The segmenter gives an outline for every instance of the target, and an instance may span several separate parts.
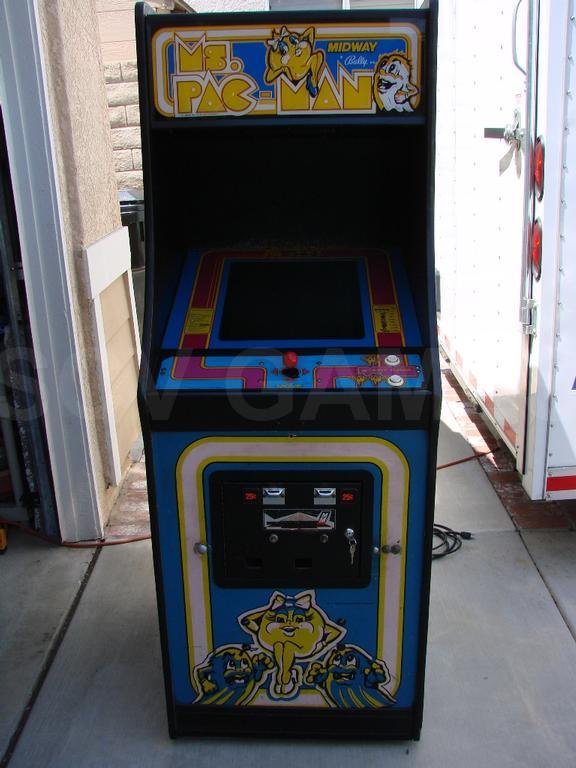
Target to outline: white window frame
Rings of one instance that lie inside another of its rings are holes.
[[[100,538],[103,533],[87,420],[67,257],[60,195],[47,91],[46,72],[41,39],[37,0],[4,0],[0,4],[0,99],[3,109],[31,329],[37,364],[37,372],[61,536],[64,542]]]

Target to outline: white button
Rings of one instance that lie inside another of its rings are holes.
[[[396,355],[387,355],[384,359],[384,361],[387,365],[392,366],[396,366],[400,364],[400,357]]]
[[[390,385],[394,387],[401,387],[404,383],[404,378],[399,375],[394,374],[396,375],[389,376],[387,380]]]

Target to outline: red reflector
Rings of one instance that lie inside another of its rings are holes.
[[[542,226],[540,220],[536,220],[533,224],[531,242],[531,251],[532,271],[535,279],[538,281],[541,275],[542,259]]]
[[[534,180],[536,193],[538,201],[542,200],[544,192],[544,145],[542,139],[538,138],[535,145],[534,152]]]
[[[546,490],[551,492],[558,491],[565,491],[576,490],[576,476],[556,476],[547,478]]]
[[[345,491],[341,493],[341,501],[344,502],[351,502],[355,501],[355,494],[352,492],[347,492]]]
[[[254,491],[245,491],[244,494],[244,501],[247,502],[255,502],[257,499],[257,493]]]

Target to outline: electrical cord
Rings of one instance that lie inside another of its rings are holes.
[[[433,535],[435,539],[440,540],[432,547],[432,559],[438,559],[457,552],[461,548],[463,540],[469,540],[473,539],[473,533],[466,531],[455,531],[447,526],[435,523],[433,527]]]
[[[30,535],[45,541],[49,543],[68,548],[85,548],[89,549],[109,546],[113,546],[151,539],[151,534],[144,534],[128,537],[110,539],[92,540],[77,542],[61,542],[38,531],[20,522],[0,519],[0,525],[15,527]]]
[[[493,454],[499,450],[499,446],[491,450],[483,452],[475,452],[470,456],[454,460],[441,465],[437,465],[436,469],[437,471],[457,465],[470,461],[478,459]]]
[[[14,521],[0,519],[0,525],[15,527],[35,537],[53,544],[69,548],[98,548],[121,545],[151,539],[151,534],[145,534],[120,538],[96,540],[77,542],[61,542],[43,534],[24,524]],[[433,534],[441,541],[433,549],[433,559],[439,558],[455,552],[461,547],[463,539],[473,539],[471,532],[457,532],[445,526],[435,523]],[[489,455],[497,451],[498,447],[492,450],[484,452],[475,452],[470,456],[454,460],[436,467],[437,471]]]
[[[25,525],[14,521],[0,520],[0,525],[15,527],[30,535],[53,544],[69,548],[102,548],[108,546],[114,546],[152,539],[150,534],[145,534],[129,537],[78,542],[60,542]],[[457,551],[461,547],[462,539],[472,539],[473,535],[467,531],[457,532],[439,524],[434,524],[433,536],[440,538],[440,543],[433,547],[433,559],[440,558]]]
[[[433,529],[433,536],[437,543],[433,545],[432,552],[432,559],[439,559],[456,552],[461,548],[463,540],[469,540],[473,539],[473,534],[468,531],[456,531],[444,525],[435,522]],[[454,460],[441,465],[436,466],[437,471],[486,456],[494,453],[500,449],[497,447],[493,449],[485,452],[475,452],[470,456]]]

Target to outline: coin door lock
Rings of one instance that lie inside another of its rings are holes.
[[[350,528],[347,528],[344,534],[349,543],[350,563],[353,567],[357,544],[358,544],[354,530]]]

